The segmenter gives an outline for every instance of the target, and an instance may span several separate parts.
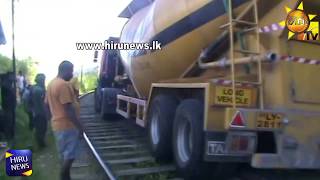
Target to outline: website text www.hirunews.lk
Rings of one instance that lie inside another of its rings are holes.
[[[119,42],[121,43],[110,41],[106,41],[103,43],[92,43],[86,42],[76,43],[76,46],[77,50],[161,50],[161,43],[157,41],[152,41],[149,43],[129,43]]]

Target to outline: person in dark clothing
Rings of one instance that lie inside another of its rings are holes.
[[[2,104],[0,104],[0,140],[3,140],[4,133],[5,127],[4,128],[5,124],[5,119],[4,112],[2,106]],[[0,74],[0,93],[1,91],[2,85],[4,78],[5,74]],[[0,99],[2,99],[1,94],[0,95]]]
[[[7,139],[11,139],[14,137],[15,133],[15,122],[14,117],[16,102],[16,95],[15,97],[16,92],[14,88],[15,75],[11,72],[9,72],[2,76],[1,91],[1,100],[2,98],[1,104],[4,114],[4,119],[5,121],[3,125],[4,126],[3,128],[5,132],[5,135]]]
[[[33,124],[34,124],[32,108],[31,96],[31,92],[32,86],[30,85],[28,85],[25,89],[23,93],[22,100],[25,112],[28,114],[29,122],[29,129],[32,130],[33,130],[34,126]]]
[[[35,134],[38,145],[42,148],[46,146],[45,141],[45,137],[47,129],[47,122],[45,106],[44,102],[46,90],[45,89],[45,75],[43,74],[37,74],[35,80],[36,84],[32,86],[30,93],[31,100],[32,106],[33,117],[35,130]]]

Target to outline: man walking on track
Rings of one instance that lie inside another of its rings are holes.
[[[48,86],[47,91],[46,102],[48,103],[52,118],[51,124],[54,132],[57,145],[60,156],[62,161],[63,161],[61,171],[61,180],[70,180],[70,169],[75,158],[77,154],[78,146],[83,133],[83,129],[81,124],[79,120],[79,110],[75,105],[77,101],[75,97],[74,92],[69,82],[73,76],[73,64],[68,61],[64,61],[59,65],[58,76],[53,80],[52,80]]]

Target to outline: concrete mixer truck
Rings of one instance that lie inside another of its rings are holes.
[[[128,119],[132,119],[140,126],[147,129],[150,148],[155,158],[160,161],[174,159],[178,172],[187,178],[199,177],[205,170],[214,171],[224,166],[224,170],[240,163],[247,163],[256,168],[279,169],[320,169],[320,85],[319,81],[320,67],[319,38],[314,34],[313,41],[301,35],[306,34],[313,23],[311,33],[316,33],[320,13],[320,1],[308,0],[300,1],[294,0],[176,0],[133,0],[119,16],[129,19],[123,28],[120,38],[113,38],[108,40],[119,43],[151,43],[157,40],[161,45],[161,50],[148,49],[104,50],[101,62],[100,82],[96,92],[96,108],[104,116],[117,113]],[[286,27],[286,23],[299,29],[305,27],[303,32],[295,33]],[[295,12],[303,13],[296,19],[287,15]]]

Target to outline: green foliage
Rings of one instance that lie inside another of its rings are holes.
[[[92,71],[87,72],[83,74],[82,79],[82,84],[81,81],[81,76],[79,80],[80,82],[80,92],[81,94],[91,91],[95,89],[97,85],[97,78],[98,80],[97,72],[94,71],[96,70],[92,70]]]
[[[22,72],[26,77],[28,79],[32,82],[37,72],[35,67],[36,61],[35,61],[30,57],[28,57],[28,58],[16,61],[16,70],[18,74],[18,71],[22,71]],[[12,66],[12,60],[9,58],[0,54],[0,74],[13,71]]]
[[[34,61],[31,57],[27,57],[29,58],[17,61],[17,73],[18,71],[22,71],[22,73],[27,77],[25,78],[29,79],[32,83],[36,75],[37,71],[35,66],[36,62],[37,61]]]
[[[4,56],[0,54],[0,74],[5,73],[9,71],[12,71],[12,64],[11,59],[8,59],[10,58]]]
[[[36,65],[35,67],[36,62],[30,57],[26,58],[28,59],[18,60],[16,62],[16,68],[17,74],[20,69],[25,76],[27,80],[30,80],[30,82],[33,82],[33,80],[37,72],[36,69]],[[9,58],[0,54],[0,74],[2,74],[13,71],[12,64],[12,60]],[[1,96],[0,98],[0,102],[1,104]],[[0,109],[1,109],[1,105],[0,104]],[[0,87],[0,91],[1,93],[1,89]]]
[[[41,151],[37,145],[36,140],[34,136],[34,132],[29,130],[28,123],[29,123],[29,119],[22,105],[17,107],[16,114],[17,119],[16,122],[16,133],[15,138],[13,142],[9,142],[10,149],[30,149],[33,153],[32,157],[33,165],[33,175],[29,177],[25,177],[22,179],[39,180],[44,180],[42,179],[51,180],[57,180],[59,176],[59,163],[58,154],[56,150],[55,144],[52,131],[51,132],[49,128],[46,138],[47,144],[49,146],[42,150]],[[19,180],[23,178],[20,177],[12,177],[6,176],[5,169],[5,161],[0,162],[0,180]]]

